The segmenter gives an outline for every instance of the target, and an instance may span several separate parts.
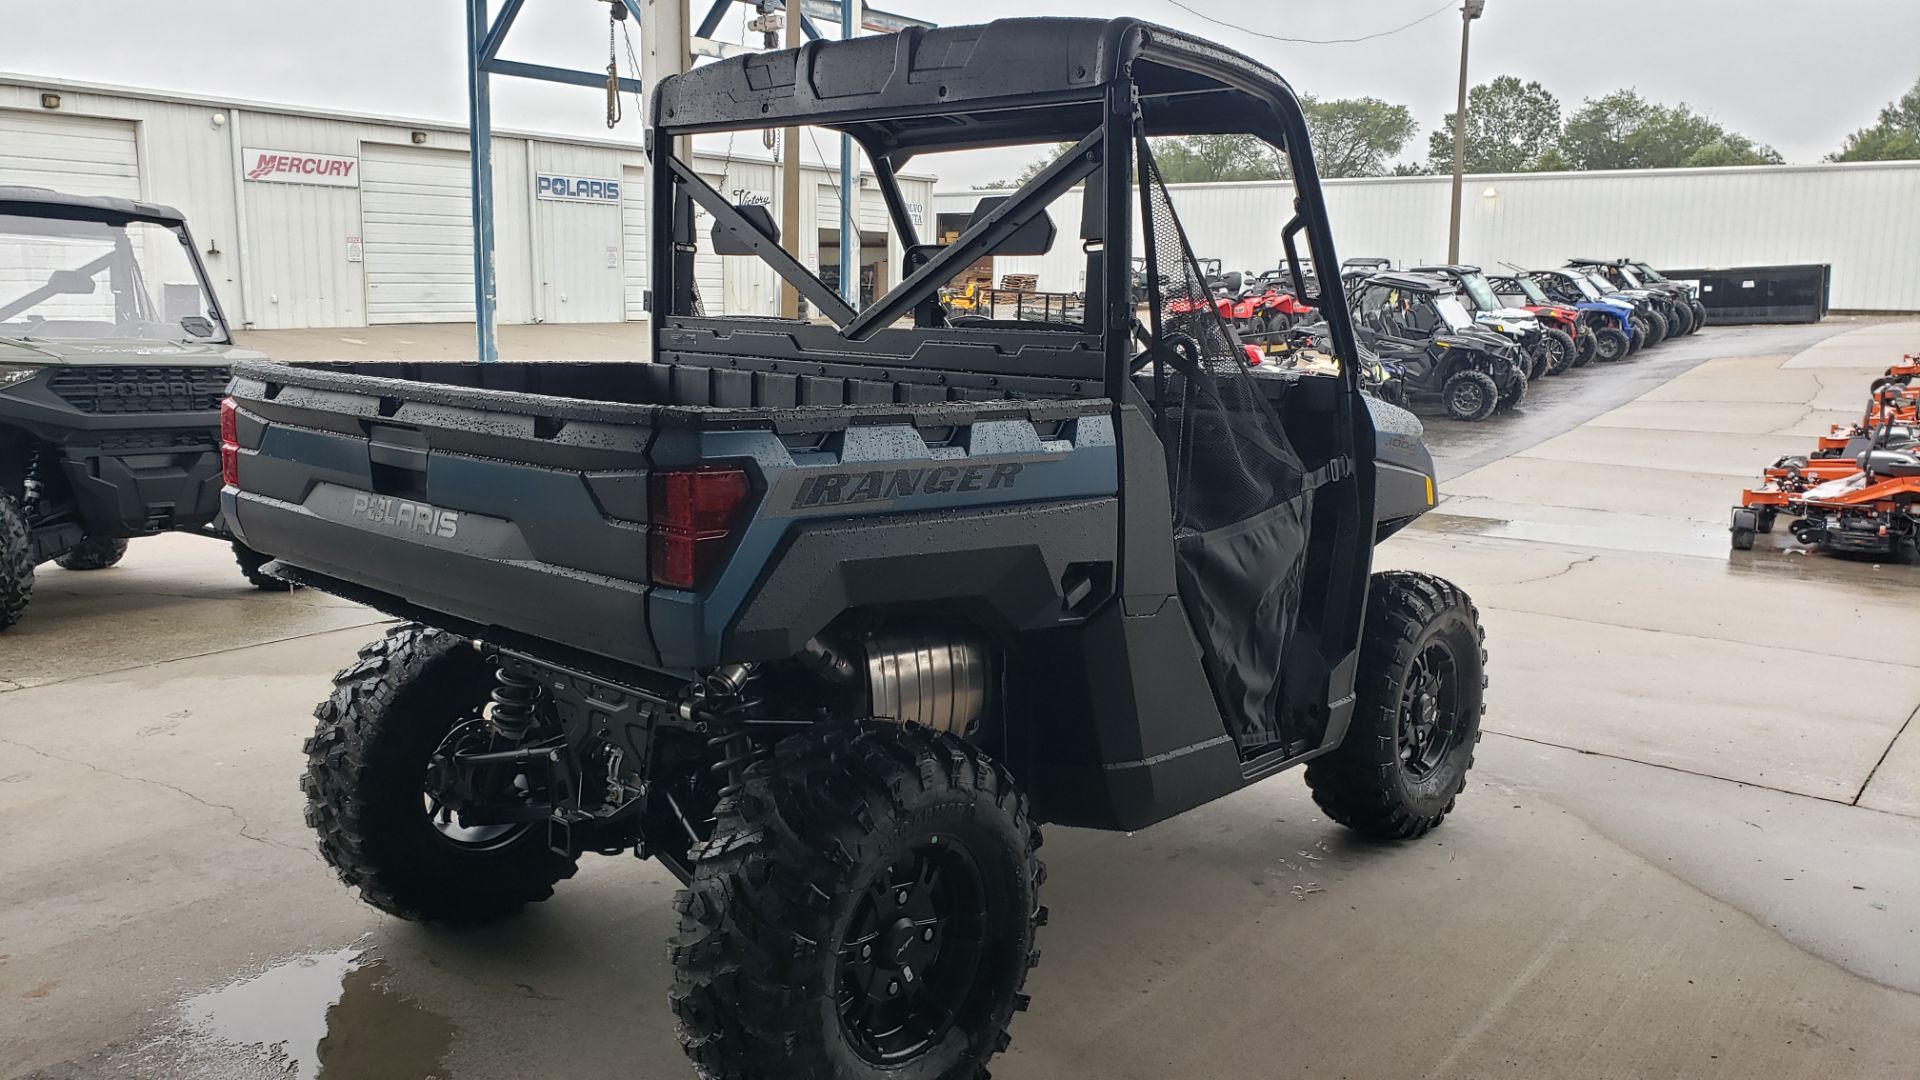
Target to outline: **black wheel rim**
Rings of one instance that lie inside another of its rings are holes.
[[[1411,666],[1403,687],[1398,738],[1399,753],[1404,771],[1414,781],[1426,780],[1445,761],[1457,738],[1460,726],[1457,667],[1452,651],[1444,642],[1436,640],[1425,647]]]
[[[530,822],[467,824],[435,787],[433,771],[430,767],[423,780],[421,799],[427,823],[440,841],[460,851],[474,853],[492,851],[513,844],[533,826]],[[479,749],[491,749],[489,730],[484,721],[476,718],[456,726],[444,739],[434,755],[449,754],[462,744],[477,740],[490,743]],[[513,787],[521,798],[527,797],[530,789],[525,773],[497,772],[497,778]]]
[[[988,942],[987,894],[983,876],[972,854],[949,836],[935,835],[911,846],[905,855],[882,870],[860,898],[838,950],[837,1007],[843,1030],[858,1055],[876,1065],[898,1065],[940,1045],[955,1027],[980,1021],[967,1015],[978,996],[975,986]]]
[[[1465,380],[1456,384],[1453,392],[1456,411],[1466,414],[1478,413],[1486,406],[1482,389],[1478,384],[1470,380]]]

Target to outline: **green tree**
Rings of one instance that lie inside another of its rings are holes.
[[[1558,99],[1537,81],[1523,83],[1514,76],[1503,76],[1473,87],[1469,93],[1464,147],[1467,172],[1522,172],[1539,170],[1561,134],[1561,108]],[[1452,171],[1454,113],[1447,113],[1443,128],[1432,133],[1429,140],[1428,168],[1436,172]]]
[[[1302,100],[1318,173],[1324,178],[1360,177],[1386,175],[1390,170],[1390,163],[1413,137],[1419,128],[1408,107],[1370,97],[1325,100],[1303,95]]]
[[[1631,169],[1769,164],[1779,164],[1783,159],[1774,148],[1757,143],[1692,110],[1685,104],[1670,106],[1649,102],[1632,90],[1621,90],[1597,99],[1588,99],[1566,120],[1557,149],[1574,169]]]
[[[1246,134],[1223,134],[1164,138],[1153,140],[1153,154],[1164,182],[1170,184],[1274,180],[1286,176],[1285,160],[1260,138]]]
[[[1872,161],[1920,159],[1920,79],[1898,100],[1881,109],[1876,124],[1859,130],[1848,136],[1842,148],[1827,158],[1831,161]]]

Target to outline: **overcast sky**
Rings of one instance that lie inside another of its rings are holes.
[[[1570,112],[1583,98],[1630,86],[1655,101],[1682,102],[1800,162],[1817,161],[1920,77],[1920,0],[1488,0],[1486,17],[1475,25],[1471,71],[1476,83],[1506,73],[1543,82]],[[149,0],[108,5],[1,0],[7,30],[0,71],[416,118],[464,122],[463,6],[455,0],[334,0],[300,6],[242,0]],[[1454,98],[1460,24],[1450,10],[1398,34],[1358,44],[1284,44],[1207,22],[1164,0],[892,0],[874,6],[939,22],[1041,14],[1106,16],[1132,14],[1200,33],[1264,60],[1301,90],[1325,97],[1372,95],[1409,106],[1422,127],[1407,156],[1424,158],[1426,135],[1440,125]],[[1435,10],[1441,0],[1183,0],[1188,6],[1249,30],[1307,38],[1343,38],[1389,30]],[[598,71],[606,67],[607,7],[595,0],[530,0],[503,55]],[[595,92],[501,78],[495,80],[495,127],[605,136],[604,99]],[[982,175],[948,176],[949,183],[985,180],[1018,164],[982,163]],[[630,106],[619,137],[639,139],[638,110]],[[741,14],[723,35],[737,38]],[[709,0],[693,0],[697,17]]]

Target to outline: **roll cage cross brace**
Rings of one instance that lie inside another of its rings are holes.
[[[1355,356],[1350,320],[1336,278],[1309,289],[1297,238],[1305,232],[1313,265],[1337,265],[1301,107],[1284,79],[1252,61],[1186,35],[1131,19],[1105,21],[1048,18],[906,32],[851,42],[815,42],[796,50],[752,55],[700,68],[661,84],[651,131],[653,232],[675,241],[654,247],[652,277],[668,308],[654,325],[656,355],[668,322],[695,316],[693,205],[706,210],[737,252],[756,255],[812,302],[849,344],[907,331],[894,323],[935,303],[939,289],[961,269],[993,251],[1075,185],[1087,183],[1081,239],[1088,261],[1085,331],[1098,337],[1107,397],[1123,397],[1135,358],[1136,322],[1131,297],[1135,141],[1147,137],[1226,133],[1255,134],[1288,153],[1297,190],[1294,213],[1281,236],[1300,300],[1322,312],[1338,355]],[[734,205],[673,152],[677,137],[791,124],[819,126],[850,136],[865,150],[894,228],[908,254],[908,273],[901,283],[860,312],[782,248],[768,220]],[[898,181],[898,170],[919,153],[1062,142],[1075,145],[945,247],[922,245]],[[919,325],[911,332],[953,339],[951,328]],[[1342,381],[1357,387],[1353,365],[1342,364]],[[888,364],[910,365],[908,355],[889,357]]]

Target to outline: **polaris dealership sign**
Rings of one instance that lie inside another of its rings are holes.
[[[616,204],[621,200],[620,181],[610,179],[541,173],[535,177],[535,196],[540,200]]]
[[[247,181],[301,184],[340,187],[359,187],[358,169],[359,161],[357,157],[247,148],[243,152],[243,175]]]

